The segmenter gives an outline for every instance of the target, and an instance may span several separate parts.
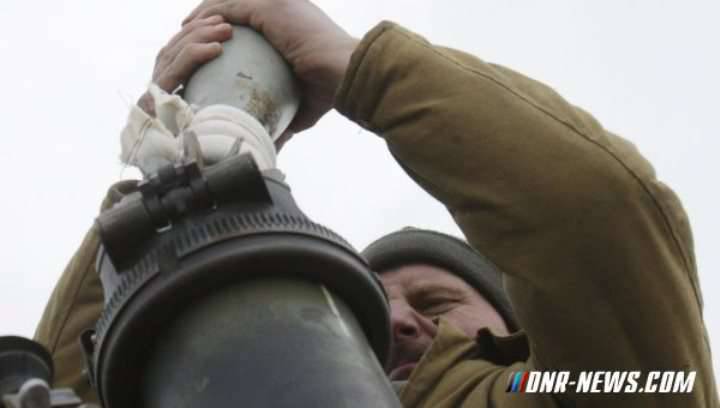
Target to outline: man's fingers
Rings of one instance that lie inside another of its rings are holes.
[[[140,98],[137,103],[138,108],[139,107],[149,115],[154,118],[156,115],[153,96],[151,95],[149,91],[146,91]]]
[[[257,10],[260,5],[257,0],[246,0],[241,2],[235,1],[227,2],[204,8],[199,12],[195,18],[205,18],[214,15],[222,15],[228,22],[239,25],[248,25],[253,26],[252,21],[252,16],[254,11]]]
[[[207,43],[222,42],[229,40],[232,36],[232,26],[226,23],[222,23],[214,25],[199,27],[188,33],[180,40],[166,51],[171,63],[175,59],[180,52],[188,45],[194,43],[199,43],[203,44]]]
[[[209,3],[215,4],[223,0],[204,0],[189,13],[182,21],[181,25],[184,26],[190,22],[191,21],[195,19],[195,18],[203,8],[208,7]]]
[[[193,21],[189,24],[185,25],[179,32],[172,37],[165,47],[166,48],[171,48],[181,41],[186,36],[196,30],[200,27],[205,26],[211,26],[219,24],[225,21],[224,20],[223,17],[218,15],[214,15],[203,19],[198,19]]]
[[[187,45],[179,52],[174,60],[169,64],[167,68],[156,80],[158,86],[167,92],[172,92],[181,84],[185,83],[198,67],[220,55],[222,51],[222,46],[218,41],[211,43],[192,43]]]
[[[182,21],[182,26],[186,25],[198,17],[198,16],[203,10],[220,4],[228,0],[204,0]]]
[[[199,44],[220,43],[232,38],[232,26],[226,23],[221,23],[214,25],[201,25],[188,32],[173,44],[165,47],[158,56],[153,76],[153,80],[163,89],[170,92],[180,84],[185,82],[188,78],[186,77],[177,78],[167,73],[187,72],[187,69],[173,66],[177,64],[187,63],[196,64],[188,70],[193,71],[199,63],[192,59],[178,59],[179,55],[188,47],[192,44]]]
[[[184,45],[188,43],[188,38],[192,36],[198,31],[202,31],[206,32],[209,30],[202,27],[215,27],[224,21],[221,16],[212,16],[205,19],[197,20],[185,27],[170,40],[160,51],[157,55],[152,79],[157,80],[158,75],[164,72],[169,64],[176,58],[177,54]],[[229,38],[224,38],[220,37],[209,37],[204,42],[212,42],[223,41]]]

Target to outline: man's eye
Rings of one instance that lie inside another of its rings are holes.
[[[436,316],[447,312],[453,308],[456,303],[456,301],[449,299],[433,299],[428,301],[423,302],[418,309],[423,315],[430,316]]]

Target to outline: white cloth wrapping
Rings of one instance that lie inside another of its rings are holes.
[[[156,118],[151,117],[137,106],[132,106],[127,123],[121,134],[121,160],[128,165],[138,167],[145,176],[156,173],[163,166],[193,159],[204,165],[211,165],[236,154],[251,153],[261,171],[276,167],[276,150],[274,144],[264,127],[253,117],[240,109],[226,105],[211,105],[196,111],[195,107],[188,104],[178,95],[168,94],[152,83],[148,89],[154,100]]]

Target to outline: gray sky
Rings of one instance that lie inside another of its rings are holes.
[[[720,228],[718,180],[720,174],[717,96],[720,92],[720,54],[716,51],[720,28],[716,23],[720,5],[716,0],[674,2],[658,0],[566,1],[429,1],[407,0],[347,2],[326,0],[317,3],[353,35],[361,36],[381,19],[394,20],[438,43],[462,49],[489,61],[505,65],[551,85],[573,103],[593,113],[605,127],[633,141],[655,167],[661,179],[675,189],[683,201],[694,230],[699,271],[705,302],[705,318],[715,356],[716,374],[720,360],[720,299],[713,296],[720,288],[720,254],[713,243]],[[2,271],[0,281],[0,333],[31,336],[54,284],[94,218],[107,186],[121,178],[119,159],[119,135],[129,108],[148,82],[156,53],[179,28],[179,21],[196,5],[196,0],[100,2],[87,0],[57,1],[42,0],[31,2],[0,2],[0,72],[4,78],[0,106],[3,127],[0,139],[0,168],[5,177],[0,207]],[[414,185],[392,160],[380,139],[333,113],[311,130],[297,136],[280,154],[280,167],[287,173],[297,201],[309,216],[341,233],[360,249],[379,235],[409,224],[460,234],[443,207]],[[125,171],[123,178],[137,175],[132,171]]]

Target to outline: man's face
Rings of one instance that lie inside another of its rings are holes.
[[[386,271],[379,275],[390,301],[392,330],[394,341],[389,365],[387,371],[391,380],[406,380],[422,355],[430,345],[437,332],[436,318],[442,317],[469,336],[474,338],[479,328],[488,327],[495,335],[505,335],[509,332],[501,316],[487,300],[463,280],[442,268],[423,264],[411,264]]]

